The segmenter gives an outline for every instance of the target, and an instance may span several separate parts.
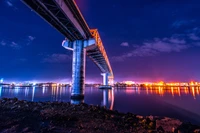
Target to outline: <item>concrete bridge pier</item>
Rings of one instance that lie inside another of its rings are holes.
[[[83,99],[84,97],[85,81],[85,66],[86,54],[86,50],[84,48],[84,42],[82,40],[78,40],[74,42],[73,47],[73,52],[72,69],[72,86],[73,84],[72,89],[71,96],[72,100],[73,98],[78,99]]]
[[[71,99],[84,99],[85,80],[85,74],[86,56],[86,50],[85,48],[94,44],[95,44],[95,40],[94,39],[90,39],[88,40],[77,40],[73,42],[67,41],[69,40],[65,40],[62,42],[62,46],[69,50],[71,50],[73,51],[72,68],[72,86],[71,95]]]
[[[108,85],[108,78],[109,74],[107,73],[103,73],[101,74],[103,77],[103,85],[106,86]]]
[[[79,104],[84,103],[84,99],[71,99],[70,103],[73,104]]]

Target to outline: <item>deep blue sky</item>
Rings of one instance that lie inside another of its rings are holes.
[[[137,81],[157,81],[161,80],[170,81],[183,81],[196,80],[200,81],[200,13],[200,0],[111,0],[76,0],[90,28],[98,28],[113,69],[116,81],[130,80]],[[63,36],[18,0],[0,0],[0,78],[2,77],[8,81],[25,81],[29,80],[56,81],[71,81],[71,62],[72,52],[66,50],[60,45],[65,36]],[[86,81],[97,81],[101,82],[100,70],[87,58]]]

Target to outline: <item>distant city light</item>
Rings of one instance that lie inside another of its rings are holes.
[[[131,81],[124,81],[125,84],[130,85],[135,84],[135,82]]]
[[[0,83],[3,83],[3,78],[1,78],[0,81]]]

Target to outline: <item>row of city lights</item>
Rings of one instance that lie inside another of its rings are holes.
[[[133,81],[123,81],[125,82],[121,82],[120,84],[131,85],[138,85],[153,86],[200,86],[200,82],[193,82],[195,81],[187,82],[174,82],[166,83],[163,81],[153,83],[155,82],[143,82],[137,83]],[[35,86],[39,84],[42,84],[42,86],[49,86],[51,84],[51,86],[62,86],[67,85],[63,83],[40,83],[32,82],[28,81],[30,82],[20,83],[13,82],[9,85],[18,86]],[[0,79],[0,83],[3,83],[3,79],[4,78]],[[72,85],[71,83],[67,83],[70,85]],[[118,84],[120,83],[115,83]]]
[[[180,95],[187,94],[185,95],[192,94],[193,98],[196,99],[196,96],[199,95],[200,95],[200,87],[190,87],[192,88],[186,87],[170,87],[167,89],[166,89],[163,87],[155,87],[149,86],[144,88],[138,87],[134,89],[126,89],[126,93],[135,93],[139,94],[144,92],[145,89],[145,93],[148,95],[149,94],[156,94],[162,96],[166,95],[167,94],[171,94],[171,96],[175,97],[175,95],[176,95],[180,97],[182,96]]]
[[[124,81],[123,83],[127,85],[131,85],[140,84],[141,85],[142,84],[146,86],[200,86],[200,82],[196,82],[192,81],[188,83],[186,82],[176,82],[166,83],[162,81],[154,83],[146,82],[140,83],[136,83],[132,81]]]

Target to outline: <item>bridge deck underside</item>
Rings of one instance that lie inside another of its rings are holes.
[[[64,0],[65,4],[70,8],[71,14],[72,12],[74,18],[79,22],[80,26],[84,31],[85,32],[85,36],[80,33],[80,31],[79,31],[71,20],[73,18],[69,18],[66,14],[60,7],[57,2],[57,0],[21,0],[40,16],[61,33],[68,39],[71,41],[78,40],[86,39],[91,37],[91,34],[87,24],[85,22],[81,15],[79,15],[79,10],[75,9],[78,8],[74,4],[73,0]]]
[[[97,46],[96,48],[92,50],[88,50],[87,52],[87,56],[94,62],[101,71],[103,73],[110,73],[110,71],[107,63],[104,56],[102,54],[98,48]]]
[[[93,38],[93,36],[88,26],[78,8],[74,2],[73,0],[21,0],[33,10],[41,17],[45,20],[62,34],[70,41],[72,42],[76,40],[83,40]],[[112,70],[109,61],[105,52],[104,51],[106,50],[102,50],[103,45],[102,43],[99,47],[98,43],[96,44],[95,44],[87,50],[87,56],[100,68],[101,72],[105,73],[109,73],[112,74]],[[64,11],[64,7],[65,5],[68,10],[69,8],[68,12]],[[80,32],[83,31],[84,33]]]

